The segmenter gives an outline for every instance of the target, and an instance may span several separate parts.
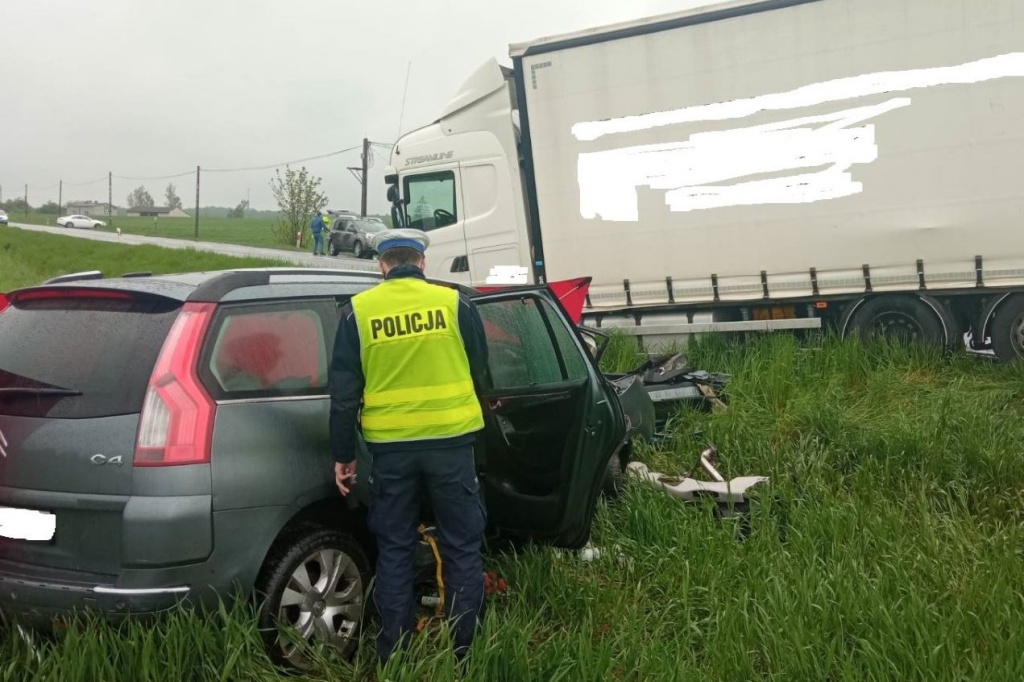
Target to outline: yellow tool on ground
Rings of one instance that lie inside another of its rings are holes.
[[[436,540],[430,533],[430,529],[422,524],[418,527],[418,531],[423,539],[430,547],[434,556],[436,564],[436,572],[435,576],[438,589],[438,600],[435,606],[435,615],[440,616],[444,614],[445,594],[445,590],[443,576],[443,568],[442,559],[437,544]],[[427,618],[423,617],[417,624],[417,631],[422,631],[426,624]]]

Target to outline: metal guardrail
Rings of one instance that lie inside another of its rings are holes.
[[[820,329],[823,321],[818,318],[796,318],[789,319],[756,321],[706,322],[671,324],[658,324],[636,325],[618,321],[607,320],[597,329],[606,330],[613,329],[619,332],[640,336],[676,335],[683,334],[723,332],[748,332],[805,329]]]

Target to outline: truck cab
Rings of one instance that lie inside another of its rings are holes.
[[[444,109],[436,122],[404,135],[394,147],[386,179],[394,224],[426,231],[431,239],[428,275],[471,286],[489,284],[525,284],[533,281],[528,271],[531,255],[527,236],[525,203],[519,160],[520,131],[516,121],[515,92],[509,72],[492,59],[471,75]]]

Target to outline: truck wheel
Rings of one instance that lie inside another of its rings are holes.
[[[302,525],[275,543],[261,569],[255,585],[256,596],[260,603],[258,626],[264,642],[274,662],[306,670],[313,664],[297,641],[310,645],[322,645],[342,657],[350,657],[357,646],[359,631],[364,615],[363,597],[371,575],[370,565],[361,546],[348,534],[318,525]]]
[[[999,360],[1003,362],[1014,362],[1024,359],[1024,296],[1017,295],[1010,298],[999,307],[992,319],[991,330],[992,347]]]
[[[855,312],[850,322],[850,331],[858,333],[863,342],[867,343],[879,338],[893,339],[903,342],[912,342],[935,347],[944,347],[947,342],[946,333],[942,321],[934,310],[917,297],[904,295],[883,295],[868,300]]]

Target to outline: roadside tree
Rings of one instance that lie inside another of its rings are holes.
[[[127,204],[129,208],[146,208],[156,206],[153,199],[144,186],[139,186],[130,193],[127,198]]]
[[[0,204],[0,207],[10,214],[21,213],[28,213],[31,209],[31,205],[26,203],[25,199],[19,197],[19,198],[10,199]]]
[[[249,209],[249,204],[248,200],[242,200],[235,208],[229,209],[226,217],[240,219],[245,217],[245,212]]]
[[[177,195],[175,186],[173,183],[169,183],[165,190],[166,206],[171,209],[178,208],[182,208],[182,199]]]
[[[294,243],[296,234],[305,231],[314,214],[327,205],[328,199],[321,189],[322,179],[309,173],[304,166],[297,170],[287,166],[284,173],[277,169],[274,177],[269,183],[280,210],[274,233],[275,240],[283,244]]]

